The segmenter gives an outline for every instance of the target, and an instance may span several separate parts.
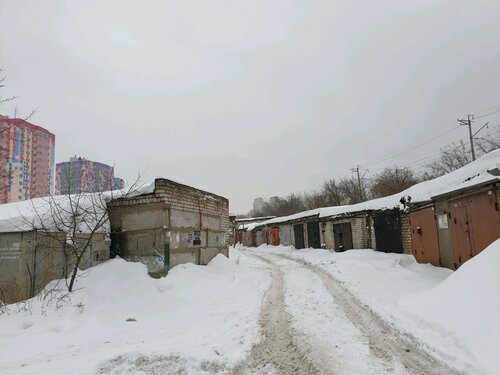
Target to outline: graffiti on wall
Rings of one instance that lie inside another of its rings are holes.
[[[0,248],[0,259],[19,259],[21,255],[20,243],[13,243],[12,246],[8,247],[4,247]]]

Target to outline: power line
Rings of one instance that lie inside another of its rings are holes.
[[[427,163],[428,161],[436,158],[440,156],[440,154],[435,154],[434,152],[434,154],[418,159],[404,165],[406,167],[418,166],[418,165]]]
[[[496,110],[498,111],[491,112],[480,116],[475,116],[474,118],[475,120],[486,117],[490,116],[494,114],[500,113],[500,110]]]
[[[500,106],[500,104],[492,106],[491,106],[483,109],[474,113],[478,114],[477,115],[481,116],[482,113],[498,109]]]
[[[368,167],[382,162],[404,154],[414,150],[442,137],[451,133],[461,127],[458,126],[444,133],[438,135],[428,140],[418,144],[412,147],[408,148],[407,147],[396,150],[381,156],[372,160],[372,162],[363,165],[364,167]]]
[[[418,166],[427,164],[434,159],[437,159],[441,157],[442,153],[443,152],[441,152],[437,154],[433,154],[428,156],[408,163],[402,166],[409,167],[418,167]],[[446,151],[451,151],[464,147],[467,141],[467,139],[465,138],[458,141],[457,140],[457,144],[452,147],[446,147]]]

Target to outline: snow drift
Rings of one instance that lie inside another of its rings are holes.
[[[0,374],[82,374],[109,373],[132,374],[178,368],[189,373],[205,373],[202,368],[221,368],[230,367],[243,358],[259,336],[258,319],[263,292],[269,287],[268,273],[244,261],[235,262],[219,254],[206,266],[185,264],[174,267],[165,278],[157,279],[150,278],[145,265],[126,261],[118,258],[81,272],[75,290],[63,304],[49,303],[38,296],[19,305],[9,305],[6,313],[0,315]],[[63,279],[60,287],[65,287]]]
[[[467,262],[436,287],[421,293],[403,298],[400,302],[401,307],[406,309],[422,319],[438,325],[444,328],[443,334],[451,334],[464,342],[482,365],[493,374],[500,374],[500,362],[498,358],[500,343],[500,240],[497,240],[481,253]]]

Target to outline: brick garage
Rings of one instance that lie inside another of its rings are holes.
[[[206,264],[219,253],[228,256],[229,219],[228,208],[229,204],[226,198],[163,178],[157,178],[151,186],[132,196],[115,199],[108,203],[108,211],[111,225],[112,255],[118,255],[128,260],[144,262],[148,267],[148,271],[153,274],[161,274],[173,266],[184,263]]]
[[[325,219],[322,219],[322,242],[327,249],[333,249],[337,251],[342,251],[350,249],[363,249],[370,248],[371,242],[369,219],[365,213],[358,213],[351,216],[343,216]]]

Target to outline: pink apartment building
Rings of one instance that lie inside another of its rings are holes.
[[[0,116],[0,203],[14,202],[34,198],[47,196],[54,193],[55,140],[55,135],[47,130],[22,119],[11,118]]]

